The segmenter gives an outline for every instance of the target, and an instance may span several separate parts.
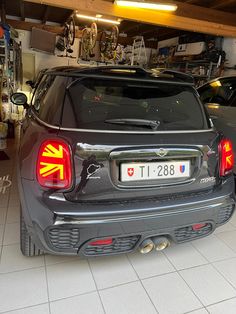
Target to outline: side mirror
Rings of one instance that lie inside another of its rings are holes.
[[[24,106],[25,109],[29,108],[29,105],[27,103],[27,97],[24,93],[18,92],[17,93],[13,93],[10,98],[12,103],[18,106]]]

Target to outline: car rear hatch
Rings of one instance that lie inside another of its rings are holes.
[[[73,134],[62,131],[60,135],[66,138],[77,137],[80,142],[75,143],[74,150],[74,158],[75,182],[73,190],[65,195],[68,200],[75,201],[126,201],[124,200],[134,201],[146,198],[158,198],[163,197],[169,198],[173,195],[181,197],[188,196],[190,192],[194,194],[201,193],[206,193],[214,188],[218,174],[218,136],[214,132],[185,134],[166,134],[149,136],[145,135],[131,135],[127,140],[119,134],[112,134],[108,136],[105,134],[97,134],[73,133]],[[104,144],[97,144],[94,142],[100,142]]]
[[[67,140],[72,147],[74,166],[74,185],[72,191],[64,194],[69,201],[134,201],[146,198],[157,198],[178,195],[182,197],[191,193],[203,193],[211,189],[215,186],[218,173],[218,150],[219,138],[217,133],[211,130],[203,109],[194,88],[190,84],[164,79],[148,79],[144,77],[123,77],[110,75],[106,76],[71,77],[66,92],[62,122],[59,135]]]

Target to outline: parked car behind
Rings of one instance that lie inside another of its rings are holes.
[[[201,100],[205,105],[216,128],[222,131],[226,136],[232,140],[234,150],[234,154],[236,154],[236,76],[232,76],[230,77],[223,77],[215,79],[209,82],[198,88]],[[236,176],[236,164],[233,170]]]
[[[86,69],[65,67],[46,71],[37,86],[30,107],[24,94],[18,93],[12,95],[12,102],[27,107],[27,114],[22,127],[18,167],[18,178],[21,206],[21,250],[24,255],[31,256],[42,254],[43,252],[89,256],[106,255],[130,252],[139,249],[141,253],[148,253],[154,248],[161,250],[167,247],[171,241],[178,243],[200,238],[208,235],[231,218],[235,207],[234,182],[232,173],[233,165],[232,143],[219,132],[213,128],[203,106],[193,85],[185,75],[170,72],[155,76],[138,67],[102,67]]]

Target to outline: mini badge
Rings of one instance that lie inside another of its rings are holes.
[[[185,169],[185,165],[180,165],[180,172],[183,173],[184,173],[186,168]]]

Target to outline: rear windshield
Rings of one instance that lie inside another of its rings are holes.
[[[134,82],[119,80],[114,80],[86,78],[87,79],[72,79],[71,83],[68,85],[65,99],[62,123],[62,127],[85,129],[110,130],[135,130],[142,131],[183,130],[198,130],[204,128],[205,122],[202,109],[196,95],[194,94],[193,89],[189,86],[159,83]]]

